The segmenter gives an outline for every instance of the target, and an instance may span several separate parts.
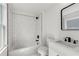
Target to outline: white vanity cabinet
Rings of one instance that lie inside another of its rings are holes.
[[[55,51],[54,49],[50,48],[49,49],[49,56],[64,56],[60,53]]]
[[[51,43],[49,46],[49,56],[66,56],[65,52],[64,54],[64,49],[62,50],[61,46],[60,48],[57,46],[55,44],[55,47],[53,43],[53,46]]]
[[[79,51],[78,50],[79,48],[77,48],[77,50],[74,48],[72,48],[61,43],[53,41],[54,40],[50,40],[48,41],[49,51],[49,56],[79,56]]]

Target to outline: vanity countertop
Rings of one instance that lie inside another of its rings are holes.
[[[70,45],[65,42],[60,40],[58,41],[51,39],[46,40],[48,41],[48,44],[49,48],[56,49],[60,51],[62,51],[67,54],[70,55],[76,56],[79,55],[79,45],[72,45],[74,44]]]

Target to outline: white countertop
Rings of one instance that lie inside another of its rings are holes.
[[[74,46],[76,45],[69,45],[66,43],[62,41],[56,41],[52,39],[47,39],[49,48],[56,49],[59,51],[62,51],[67,54],[73,56],[71,55],[76,56],[78,56],[79,54],[79,45]]]

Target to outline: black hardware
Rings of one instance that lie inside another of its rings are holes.
[[[73,43],[76,44],[76,40],[74,40]]]
[[[61,30],[64,30],[66,29],[64,29],[63,28],[62,26],[63,20],[62,21],[63,16],[62,18],[63,14],[63,10],[77,3],[73,3],[67,6],[62,9],[61,10],[60,14],[61,12]],[[69,29],[67,29],[67,30],[71,30]]]
[[[35,18],[38,19],[38,17]]]
[[[67,37],[66,36],[65,41],[71,42],[71,37]]]
[[[37,35],[37,39],[39,39],[39,35]]]
[[[71,42],[71,38],[69,36],[68,41],[69,42]]]
[[[38,41],[40,40],[35,40]]]
[[[67,39],[64,40],[67,41]]]

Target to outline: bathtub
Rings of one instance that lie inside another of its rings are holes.
[[[32,46],[34,47],[23,48],[14,50],[10,52],[9,51],[9,56],[39,56],[38,49],[38,47],[36,46]]]

